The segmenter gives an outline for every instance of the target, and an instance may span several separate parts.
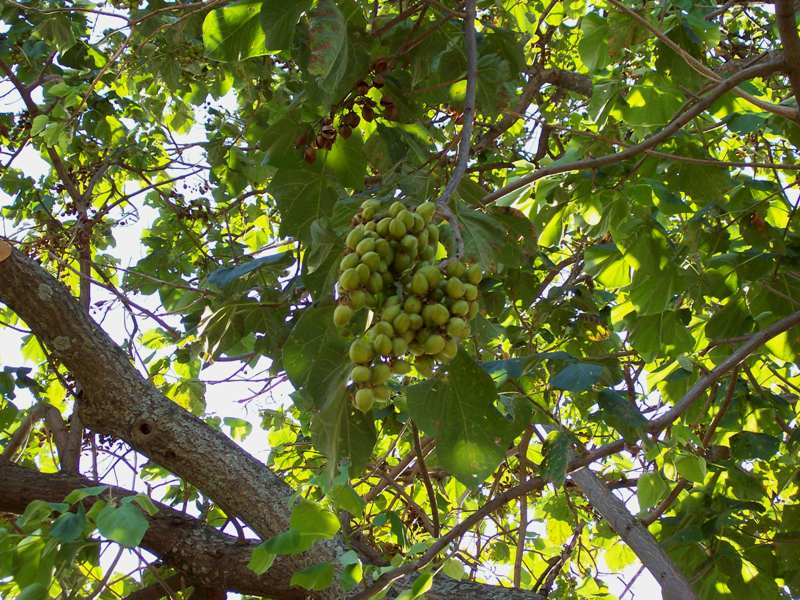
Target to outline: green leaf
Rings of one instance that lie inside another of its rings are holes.
[[[506,448],[516,433],[509,422],[503,418],[493,405],[498,395],[494,383],[489,375],[475,363],[467,353],[461,350],[448,367],[446,380],[434,379],[410,387],[407,391],[409,413],[418,425],[437,440],[437,456],[442,466],[464,483],[473,487],[483,481],[497,466],[504,457]]]
[[[155,504],[150,497],[144,494],[139,494],[130,497],[132,502],[136,503],[147,515],[152,516],[156,515],[159,511],[158,507]]]
[[[579,362],[575,362],[568,365],[556,374],[549,380],[552,387],[573,392],[581,392],[590,389],[593,385],[599,381],[603,373],[603,367],[596,364]]]
[[[559,487],[564,483],[566,477],[567,467],[569,460],[569,453],[571,442],[569,434],[560,430],[548,445],[545,452],[544,459],[541,469],[541,476]]]
[[[695,340],[677,313],[673,311],[668,311],[660,314],[632,317],[630,323],[630,341],[635,350],[649,363],[660,356],[676,356],[680,354],[689,352],[694,348]]]
[[[605,553],[605,561],[610,570],[618,573],[636,561],[636,555],[626,543],[614,543]]]
[[[730,444],[733,457],[739,460],[745,460],[757,458],[767,460],[773,458],[778,452],[781,441],[779,439],[767,434],[744,431],[736,434],[730,439]]]
[[[320,0],[309,16],[309,46],[308,72],[312,75],[324,80],[328,76],[341,54],[347,52],[347,29],[345,19],[334,0]],[[335,87],[337,82],[330,87]]]
[[[262,543],[263,548],[263,552],[274,555],[289,555],[298,554],[306,551],[312,547],[317,538],[309,535],[304,535],[294,529],[289,530],[272,537]]]
[[[646,510],[655,506],[669,491],[668,485],[658,472],[645,473],[639,477],[637,484],[637,494],[639,505],[641,510]]]
[[[261,543],[254,548],[247,566],[251,570],[258,575],[261,575],[269,570],[276,556],[267,550],[265,543]]]
[[[426,592],[429,591],[432,586],[434,576],[432,572],[422,572],[415,580],[410,589],[404,591],[397,596],[397,600],[414,600],[423,597]]]
[[[77,540],[81,535],[86,525],[85,513],[83,507],[79,505],[77,513],[68,512],[61,514],[54,522],[51,531],[51,535],[56,539],[63,543],[69,543]]]
[[[313,536],[317,538],[328,539],[332,537],[338,532],[340,525],[338,518],[332,513],[316,503],[308,500],[302,500],[297,503],[293,509],[290,520],[290,526],[295,530],[303,534]]]
[[[331,563],[326,562],[308,567],[300,570],[293,573],[290,581],[290,585],[304,588],[310,590],[322,590],[330,586],[333,580],[334,574],[334,569]]]
[[[598,70],[603,68],[609,63],[608,42],[610,35],[608,24],[606,19],[594,13],[591,13],[584,16],[581,25],[582,37],[578,45],[578,51],[584,64],[592,71]]]
[[[349,484],[346,483],[333,486],[327,495],[333,501],[337,508],[344,510],[353,515],[359,517],[363,516],[363,512],[365,505],[364,501]]]
[[[45,538],[40,535],[34,535],[23,538],[14,549],[14,562],[16,569],[13,574],[14,580],[21,589],[31,585],[39,584],[45,588],[49,588],[55,559],[55,553],[47,551],[47,544]]]
[[[310,8],[312,0],[264,0],[260,13],[260,19],[261,25],[266,35],[265,47],[269,50],[291,50],[293,43],[298,21],[302,13]]]
[[[627,442],[633,442],[644,436],[647,421],[635,405],[628,401],[626,397],[618,392],[611,390],[603,390],[600,394],[598,403],[601,409],[602,420],[619,431]]]
[[[353,550],[348,550],[338,558],[339,562],[343,567],[340,577],[342,583],[342,587],[347,591],[352,589],[363,580],[363,565],[357,554]]]
[[[706,475],[706,463],[704,459],[693,454],[682,454],[675,459],[675,466],[678,473],[687,480],[698,483],[703,483]]]
[[[53,507],[47,502],[40,500],[32,500],[26,507],[23,513],[16,520],[16,526],[26,532],[30,532],[40,527],[50,516],[53,511]]]
[[[653,272],[643,268],[639,270],[634,274],[630,289],[630,301],[636,308],[639,315],[659,314],[672,307],[675,294],[680,290],[680,276],[674,269],[664,269]]]
[[[322,173],[309,169],[280,169],[272,179],[268,187],[268,191],[276,200],[281,216],[281,235],[294,237],[304,241],[310,239],[310,228],[313,221],[321,217],[330,216],[337,199],[336,191],[329,185],[328,180]]]
[[[327,306],[306,309],[291,332],[283,348],[283,365],[292,384],[312,401],[316,407],[321,408],[330,400],[344,393],[344,387],[351,366],[348,355],[349,344],[341,335],[333,322],[334,306]]]
[[[290,253],[280,253],[262,257],[246,262],[233,267],[228,267],[215,270],[210,273],[207,278],[208,283],[218,288],[224,289],[244,276],[257,270],[266,265],[272,265],[277,264],[291,260],[292,256]]]
[[[131,503],[116,506],[108,505],[97,515],[95,522],[99,532],[105,537],[126,547],[131,548],[138,546],[141,542],[149,526],[149,523],[140,508]]]
[[[264,55],[268,53],[265,43],[265,35],[260,22],[260,14],[262,7],[262,0],[242,0],[214,9],[206,15],[202,27],[203,41],[208,56],[216,60],[231,62],[241,61],[256,56]]]
[[[222,422],[230,428],[230,435],[235,440],[240,441],[244,440],[248,436],[249,436],[252,430],[252,424],[248,421],[244,419],[232,417],[225,417]]]

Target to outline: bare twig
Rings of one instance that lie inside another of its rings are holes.
[[[431,509],[432,533],[434,537],[438,538],[441,534],[439,514],[435,491],[432,484],[431,479],[424,461],[424,454],[420,440],[419,432],[412,420],[411,424],[412,434],[412,439],[417,460],[417,467],[422,479],[427,492]]]
[[[783,48],[786,68],[794,95],[800,108],[800,40],[798,36],[795,12],[794,0],[776,0],[775,5],[775,15]]]

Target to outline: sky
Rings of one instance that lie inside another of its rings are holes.
[[[241,402],[237,399],[251,397],[257,389],[243,380],[208,385],[206,397],[209,416],[241,418],[253,423],[253,433],[238,444],[260,460],[267,460],[269,449],[266,434],[259,427],[261,410],[268,408],[272,409],[289,404],[290,384],[280,385],[267,396],[257,397],[247,402]],[[128,225],[115,228],[116,247],[110,252],[120,260],[120,267],[129,268],[144,256],[146,248],[140,243],[141,233],[157,215],[151,207],[139,206],[140,218]],[[9,329],[0,328],[0,369],[5,366],[31,366],[20,353],[20,334]],[[115,308],[103,314],[102,326],[118,343],[127,337],[127,319],[124,309],[117,304]],[[47,172],[48,165],[31,147],[27,147],[13,164],[35,178]],[[659,597],[659,588],[652,576],[646,571],[638,577],[624,598],[648,599]],[[239,363],[215,363],[203,370],[201,376],[204,381],[210,382],[224,380],[239,367]],[[638,560],[618,576],[603,576],[612,593],[619,595],[640,567]],[[121,573],[133,571],[138,566],[138,559],[133,553],[124,553],[116,568]],[[11,112],[20,106],[13,95],[3,96],[7,89],[0,85],[0,112]],[[137,480],[133,472],[119,474],[118,484],[144,491],[143,483]],[[197,126],[176,140],[182,143],[204,139],[205,132],[202,126]],[[14,239],[13,223],[0,216],[0,234]],[[26,408],[34,400],[29,394],[21,393],[15,402],[19,408]],[[156,311],[158,307],[151,298],[133,296],[136,302]],[[113,296],[94,285],[93,301]],[[116,550],[112,549],[104,554],[102,563],[107,567],[115,557]],[[624,496],[633,512],[637,510],[635,492],[630,499],[630,491]],[[103,17],[94,30],[99,33],[110,24],[111,19]],[[546,524],[535,522],[531,524],[531,532],[543,533]],[[222,100],[222,106],[232,108],[235,104],[234,96],[230,95]],[[0,191],[0,210],[12,200]],[[88,473],[90,456],[84,456],[83,466]],[[267,363],[263,359],[253,371],[265,368]],[[599,567],[606,570],[602,560]]]

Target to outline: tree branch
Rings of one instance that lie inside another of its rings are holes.
[[[684,126],[707,109],[720,97],[742,82],[756,77],[769,75],[783,68],[783,61],[773,61],[746,68],[722,81],[711,89],[709,93],[685,111],[674,118],[667,126],[638,144],[629,147],[619,152],[595,158],[591,158],[563,164],[555,164],[536,170],[485,196],[482,200],[482,204],[488,204],[543,177],[568,172],[599,168],[624,161],[664,142],[676,133]]]
[[[798,36],[795,12],[794,0],[776,0],[775,5],[775,14],[783,49],[786,68],[794,95],[798,105],[798,110],[800,114],[800,40]]]

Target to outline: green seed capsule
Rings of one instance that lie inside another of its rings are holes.
[[[361,256],[361,263],[366,265],[371,271],[378,271],[381,260],[380,256],[377,252],[373,251],[369,251]]]
[[[459,299],[465,295],[465,284],[461,280],[456,277],[452,277],[447,280],[446,285],[446,292],[448,297],[452,299]]]
[[[412,278],[410,288],[413,293],[419,296],[423,296],[428,293],[429,286],[428,281],[422,273],[416,272]]]
[[[426,245],[428,246],[423,247],[419,254],[420,258],[424,261],[430,261],[434,259],[436,255],[436,251],[434,247],[430,245]]]
[[[354,310],[358,310],[367,304],[367,294],[362,290],[357,290],[350,292],[349,297],[351,305]]]
[[[395,201],[390,205],[389,209],[389,213],[392,217],[396,217],[401,211],[405,209],[405,207],[401,201]]]
[[[396,357],[404,356],[408,350],[408,343],[404,337],[395,337],[392,341],[392,350],[391,354]]]
[[[414,364],[415,368],[422,376],[427,377],[431,377],[433,374],[433,366],[434,364],[432,359],[424,356],[420,356],[415,359]]]
[[[362,364],[369,363],[373,356],[372,348],[368,341],[363,339],[356,339],[351,345],[349,351],[349,357],[352,362],[358,364]]]
[[[416,212],[425,219],[428,223],[432,218],[436,210],[436,206],[434,202],[427,201],[416,207]]]
[[[389,226],[389,234],[394,238],[400,240],[407,232],[407,228],[403,221],[398,217],[394,217]]]
[[[415,356],[420,356],[426,353],[425,352],[423,345],[418,342],[414,341],[409,343],[409,351]]]
[[[376,241],[374,251],[378,253],[387,263],[391,263],[391,257],[393,257],[393,252],[390,245],[388,241],[384,239],[380,239]]]
[[[415,234],[419,234],[425,230],[427,225],[426,221],[422,216],[417,213],[412,213],[412,222],[411,231],[415,233]]]
[[[467,325],[465,321],[458,317],[452,317],[449,321],[447,325],[447,334],[453,337],[464,338],[466,334],[467,329]]]
[[[409,316],[410,324],[410,328],[412,331],[416,331],[422,328],[424,324],[423,318],[418,314],[410,314]]]
[[[459,277],[463,275],[466,269],[463,263],[459,260],[452,260],[447,263],[446,270],[447,274],[452,277]]]
[[[374,397],[378,401],[386,401],[390,399],[391,395],[391,391],[388,387],[384,386],[376,386],[372,388]]]
[[[448,361],[453,359],[457,355],[458,349],[458,345],[456,341],[452,338],[447,340],[444,348],[440,354],[442,356]]]
[[[376,242],[373,238],[365,238],[360,241],[356,247],[356,252],[361,256],[365,255],[366,253],[374,251]]]
[[[333,318],[334,324],[338,327],[343,327],[347,325],[351,320],[353,316],[354,312],[351,307],[346,305],[341,304],[336,307],[334,311]]]
[[[403,338],[407,343],[411,343],[415,338],[415,331],[410,329],[409,330],[403,333],[402,336]]]
[[[370,381],[371,377],[371,370],[369,367],[362,365],[356,365],[351,371],[351,380],[356,383],[366,383]]]
[[[346,245],[349,249],[354,250],[359,242],[364,238],[365,231],[362,227],[358,226],[351,231],[347,236],[345,242]]]
[[[372,367],[370,381],[374,385],[381,385],[387,382],[391,377],[391,369],[388,364],[378,363]]]
[[[429,239],[429,235],[427,229],[423,228],[423,230],[417,234],[417,237],[420,248],[423,249],[428,243]]]
[[[440,237],[440,233],[438,228],[434,224],[429,224],[427,228],[429,235],[429,242],[434,245],[438,244]]]
[[[481,282],[483,275],[479,264],[474,264],[467,269],[466,276],[469,283],[477,286]]]
[[[391,323],[402,312],[402,307],[398,304],[388,305],[388,302],[381,314],[382,320]]]
[[[342,273],[339,278],[339,285],[343,290],[350,291],[357,289],[360,285],[360,278],[356,269],[351,268]]]
[[[378,334],[373,341],[373,347],[375,352],[383,356],[387,356],[391,355],[392,349],[392,339],[384,334]]]
[[[387,237],[389,230],[389,225],[392,219],[390,217],[386,217],[377,222],[376,228],[376,232],[382,237]]]
[[[422,308],[421,301],[417,298],[413,296],[409,296],[405,301],[403,305],[403,308],[406,313],[412,314],[416,314],[420,312]],[[427,286],[427,280],[426,283]]]
[[[474,301],[469,304],[469,310],[467,315],[470,320],[474,318],[478,313],[479,309],[479,303]]]
[[[430,304],[424,307],[422,313],[423,318],[426,323],[436,326],[441,326],[446,324],[450,317],[449,312],[444,305],[438,303],[434,304]]]
[[[369,221],[363,224],[363,226],[367,233],[371,232],[375,232],[376,230],[376,223],[373,221]]]
[[[376,323],[371,329],[376,335],[381,334],[391,337],[395,334],[394,329],[391,323],[382,320]]]
[[[436,266],[432,265],[426,265],[419,270],[426,278],[430,287],[433,288],[437,286],[442,279],[442,275],[440,270]]]
[[[340,262],[339,269],[340,273],[351,268],[355,268],[359,264],[360,260],[358,253],[350,253],[344,257]]]
[[[359,278],[359,284],[363,286],[367,284],[370,278],[371,272],[369,268],[366,264],[361,263],[355,268],[355,272],[356,272]]]
[[[364,220],[369,220],[373,218],[377,212],[377,207],[373,206],[369,206],[365,208],[362,208],[361,213],[361,218]]]
[[[374,404],[375,398],[371,389],[367,388],[364,388],[357,391],[354,397],[354,404],[357,409],[364,413],[368,412]]]
[[[468,314],[470,310],[470,305],[467,301],[463,300],[458,300],[452,304],[450,309],[453,314],[461,316],[464,316]]]
[[[394,272],[401,273],[406,270],[411,266],[412,260],[411,256],[406,253],[397,253],[394,258],[393,265]]]
[[[400,241],[401,247],[408,252],[411,253],[418,250],[419,242],[416,236],[410,234],[406,234]]]
[[[442,335],[434,334],[429,336],[427,340],[424,343],[424,347],[426,354],[433,355],[439,354],[445,348],[446,342]]]
[[[410,318],[408,314],[403,311],[394,318],[392,324],[395,332],[402,334],[410,329]]]
[[[395,305],[399,306],[402,304],[400,296],[399,296],[395,294],[390,296],[386,298],[386,303],[385,301],[386,306],[391,306]]]
[[[391,366],[392,372],[396,374],[403,375],[409,373],[411,369],[411,365],[407,362],[403,360],[395,360]]]
[[[473,301],[477,299],[478,295],[478,289],[475,285],[471,284],[466,284],[464,287],[464,298],[469,301]]]
[[[367,286],[370,292],[374,293],[378,293],[383,289],[384,283],[384,279],[381,273],[374,272],[370,276]]]
[[[414,223],[413,213],[405,209],[403,209],[395,218],[400,219],[404,224],[407,230],[409,230],[413,227]]]

